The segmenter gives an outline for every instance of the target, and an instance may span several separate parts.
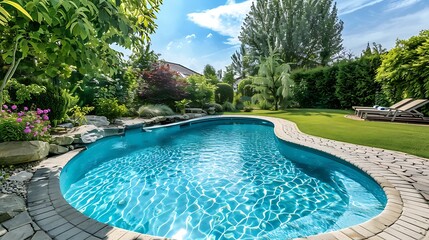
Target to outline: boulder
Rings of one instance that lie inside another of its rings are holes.
[[[88,125],[94,125],[98,127],[105,126],[111,125],[110,124],[110,123],[105,116],[98,116],[92,115],[89,115],[85,116]]]
[[[66,147],[54,144],[50,144],[49,147],[49,153],[51,154],[60,155],[58,154],[63,154],[69,151],[70,150]]]
[[[68,128],[73,128],[73,124],[71,123],[65,123],[57,125],[57,127]]]
[[[86,143],[84,144],[92,143],[104,137],[103,135],[95,133],[89,133],[84,135],[79,138],[81,144],[82,143]]]
[[[10,219],[22,212],[25,211],[26,207],[24,199],[14,194],[0,194],[0,223]]]
[[[75,139],[71,136],[66,136],[62,135],[64,136],[56,136],[52,137],[52,143],[58,145],[62,146],[66,146],[72,144],[74,140]]]
[[[0,143],[0,165],[6,165],[23,163],[35,161],[40,160],[46,157],[49,153],[49,145],[47,142],[39,141],[15,141],[13,142],[6,142]]]
[[[28,181],[32,178],[33,174],[29,172],[23,171],[20,172],[15,174],[11,176],[8,180],[21,182]]]
[[[27,211],[24,211],[13,218],[7,221],[2,223],[2,224],[8,231],[12,231],[12,230],[28,224],[32,223],[32,220]]]
[[[83,143],[90,143],[94,142],[99,139],[104,137],[104,130],[95,126],[96,125],[83,125],[73,129],[66,135],[71,136],[75,139],[73,143],[78,143],[76,144]]]

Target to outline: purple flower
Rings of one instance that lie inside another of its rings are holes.
[[[16,121],[18,122],[22,122],[22,118],[17,118]]]
[[[28,111],[29,110],[28,107],[25,106],[23,109],[25,110],[23,111]]]
[[[27,127],[24,129],[24,133],[28,134],[31,133],[31,129],[28,127]]]
[[[11,113],[11,110],[7,110],[8,113]]]
[[[4,111],[6,110],[1,110],[2,113],[6,112]]]
[[[48,128],[46,126],[44,127],[43,128],[43,132],[46,132]]]
[[[17,108],[17,106],[16,105],[12,105],[11,108],[12,110],[16,110]]]
[[[49,117],[47,115],[43,115],[43,120],[49,120]]]
[[[19,118],[20,117],[25,115],[25,113],[21,111],[21,112],[18,113]]]
[[[39,124],[41,121],[38,119],[33,122]]]
[[[5,109],[8,109],[8,106],[7,105],[3,105],[4,110]]]
[[[38,134],[38,132],[36,130],[33,135],[35,138]]]
[[[49,128],[51,128],[51,125],[46,126]]]
[[[29,128],[34,128],[34,125],[30,125]]]
[[[48,109],[46,109],[42,111],[44,112],[42,113],[47,114],[49,112]]]
[[[38,115],[43,114],[43,110],[42,110],[39,108],[37,108],[37,113]]]

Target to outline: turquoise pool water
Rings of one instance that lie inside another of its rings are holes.
[[[149,133],[138,130],[127,131],[126,136],[107,138],[91,146],[68,163],[64,168],[60,176],[61,189],[66,200],[74,207],[89,217],[114,226],[142,233],[179,239],[286,239],[306,236],[351,226],[365,221],[379,214],[385,208],[386,198],[380,186],[365,174],[348,164],[329,155],[281,141],[274,134],[272,124],[258,120],[225,119],[214,121],[179,125],[171,127],[154,129]]]

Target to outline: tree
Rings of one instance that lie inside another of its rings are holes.
[[[215,68],[209,64],[208,64],[204,67],[203,74],[207,80],[209,80],[211,84],[215,85],[216,84],[219,82]]]
[[[290,87],[291,83],[290,76],[290,67],[287,63],[282,63],[279,54],[274,50],[270,50],[270,53],[268,57],[261,59],[261,63],[259,69],[258,76],[253,78],[254,89],[259,93],[253,96],[252,99],[254,101],[260,101],[265,100],[272,103],[277,111],[281,101],[286,97],[290,95]]]
[[[423,98],[429,98],[429,34],[429,30],[423,30],[418,36],[414,36],[406,40],[397,40],[395,48],[393,48],[386,54],[381,55],[382,62],[377,71],[376,80],[382,84],[385,93],[391,102],[395,102],[406,97]]]
[[[343,22],[338,19],[336,4],[331,0],[258,0],[252,4],[250,12],[245,18],[239,38],[244,45],[248,48],[248,55],[251,62],[258,61],[259,56],[268,57],[270,53],[270,45],[279,50],[280,57],[283,62],[290,63],[297,67],[311,67],[319,65],[325,66],[332,61],[334,56],[342,50],[342,41],[341,32],[343,28]]]
[[[248,55],[248,50],[246,50],[246,46],[243,44],[241,44],[239,51],[237,51],[231,56],[232,64],[231,63],[232,68],[235,73],[240,79],[244,79],[249,75],[255,75],[257,72],[257,67],[250,63],[250,59]]]
[[[222,82],[225,83],[230,84],[228,85],[233,86],[235,82],[234,73],[232,67],[233,66],[227,66],[226,68],[226,72],[225,70],[224,75],[222,79]]]
[[[28,21],[19,15],[8,21],[7,25],[0,25],[0,52],[5,63],[9,65],[7,73],[0,87],[0,94],[17,69],[21,61],[28,58],[42,74],[41,78],[56,78],[73,66],[78,71],[83,74],[96,71],[102,72],[110,75],[119,70],[122,54],[111,48],[112,44],[115,44],[138,51],[142,45],[146,44],[150,34],[154,32],[156,26],[154,22],[155,14],[163,0],[150,0],[146,1],[132,0],[115,1],[111,0],[82,1],[78,0],[60,1],[51,0],[47,1],[32,0],[26,2],[25,7],[30,15],[35,21]]]
[[[205,105],[204,104],[212,102],[214,99],[214,92],[216,88],[216,86],[210,83],[204,76],[198,75],[190,75],[186,80],[188,84],[186,88],[186,92],[190,94],[188,98],[193,102],[191,103],[196,103],[199,107],[203,107]]]
[[[185,89],[187,85],[184,80],[179,79],[177,74],[170,70],[168,66],[161,66],[157,68],[149,71],[144,71],[141,77],[143,79],[139,84],[139,94],[144,103],[161,104],[166,104],[174,107],[174,102],[182,99],[187,96]]]
[[[27,17],[28,19],[33,20],[32,18],[25,9],[23,9],[21,5],[15,2],[7,0],[4,0],[0,2],[0,25],[1,25],[5,26],[7,23],[12,17],[10,13],[6,9],[1,6],[4,5],[8,5],[15,9],[19,12]]]

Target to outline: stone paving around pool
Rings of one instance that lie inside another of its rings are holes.
[[[284,140],[326,152],[348,161],[372,176],[383,188],[387,196],[388,200],[385,210],[381,214],[366,222],[341,230],[308,237],[305,239],[394,239],[422,239],[429,240],[429,160],[403,153],[335,141],[312,136],[300,132],[294,123],[282,119],[263,117],[254,117],[272,122],[276,125],[274,130],[277,136]],[[164,239],[162,238],[141,234],[109,226],[86,217],[67,203],[60,192],[59,181],[59,175],[62,167],[80,151],[74,151],[42,161],[28,186],[27,209],[30,219],[23,215],[21,223],[14,223],[18,225],[27,222],[23,226],[31,226],[34,235],[34,226],[41,227],[40,234],[48,238],[35,238],[35,234],[32,239],[97,239],[112,239],[116,240],[137,239]],[[0,240],[12,239],[3,235]],[[4,226],[0,227],[0,233]]]

